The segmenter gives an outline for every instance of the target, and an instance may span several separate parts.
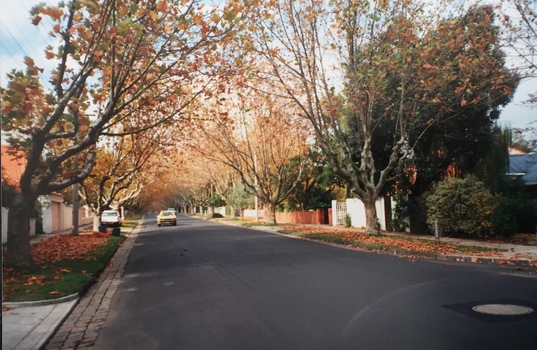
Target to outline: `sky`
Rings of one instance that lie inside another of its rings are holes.
[[[41,2],[52,4],[57,2],[54,0],[0,0],[0,86],[5,87],[7,83],[6,73],[15,68],[23,68],[23,56],[29,56],[34,58],[38,66],[46,68],[49,62],[45,60],[38,60],[37,57],[43,57],[43,51],[46,46],[52,44],[53,40],[48,35],[50,24],[45,18],[37,27],[31,24],[29,12],[33,6]],[[528,94],[537,92],[537,78],[522,82],[519,86],[512,102],[503,109],[498,123],[503,126],[510,126],[514,128],[524,128],[533,122],[533,127],[537,129],[537,108],[531,108],[523,103],[528,98]]]

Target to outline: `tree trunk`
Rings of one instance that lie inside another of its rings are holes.
[[[99,232],[99,227],[101,222],[100,219],[100,215],[94,212],[93,213],[93,232]]]
[[[230,216],[233,220],[234,219],[237,217],[237,214],[235,206],[230,206]]]
[[[366,235],[380,235],[380,227],[377,216],[377,212],[375,204],[375,200],[372,195],[367,199],[363,201],[366,217]]]
[[[268,203],[264,205],[268,216],[267,218],[267,222],[272,224],[276,224],[276,214],[275,216],[276,209],[275,205],[271,204],[272,203]]]
[[[9,208],[8,217],[8,231],[7,254],[7,266],[14,267],[28,267],[33,265],[33,261],[31,253],[30,240],[29,234],[30,228],[30,214],[34,205],[33,201],[25,199],[22,194],[17,193],[13,201],[13,205]]]

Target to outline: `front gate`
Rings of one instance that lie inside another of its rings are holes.
[[[346,202],[337,202],[336,206],[337,218],[337,225],[345,225],[345,217],[347,213],[347,206]]]

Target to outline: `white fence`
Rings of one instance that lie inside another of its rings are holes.
[[[356,227],[366,227],[366,221],[365,208],[363,203],[360,199],[354,198],[346,199],[346,203],[338,203],[336,200],[332,201],[333,218],[333,226],[342,225],[344,224],[344,218],[346,214],[349,214],[351,221],[351,226]],[[386,223],[386,215],[385,211],[384,198],[380,197],[376,202],[377,217],[380,225],[381,230],[385,230],[387,226]],[[392,198],[389,196],[389,200],[393,202]]]

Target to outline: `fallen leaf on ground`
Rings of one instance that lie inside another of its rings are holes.
[[[99,237],[95,235],[81,235],[75,236],[65,234],[55,235],[47,239],[31,245],[32,255],[35,263],[39,264],[47,262],[54,262],[68,260],[88,259],[88,255],[104,244],[110,237]],[[61,272],[70,272],[68,269]]]

